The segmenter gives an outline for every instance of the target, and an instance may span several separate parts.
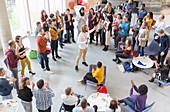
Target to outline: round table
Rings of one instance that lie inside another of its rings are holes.
[[[153,62],[150,58],[143,56],[144,57],[139,57],[133,58],[132,63],[136,66],[140,68],[151,68],[153,66]]]
[[[17,112],[19,108],[19,104],[16,100],[12,99],[8,99],[10,100],[6,100],[0,101],[0,112]]]
[[[113,99],[108,95],[110,94],[98,93],[94,93],[90,95],[87,100],[91,107],[92,106],[97,105],[98,106],[98,110],[96,111],[101,112],[105,112],[106,108],[109,107],[110,103],[110,101]]]

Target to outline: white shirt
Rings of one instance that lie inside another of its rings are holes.
[[[87,42],[87,38],[90,33],[94,31],[94,29],[91,30],[85,33],[81,32],[79,35],[78,40],[79,48],[82,49],[86,49],[88,46],[89,45],[85,42]]]
[[[108,108],[104,111],[107,112],[113,112],[113,110],[109,108]],[[121,112],[121,107],[120,109],[119,105],[115,112]]]
[[[166,24],[165,26],[165,21],[163,20],[161,21],[157,20],[155,24],[156,29],[155,27],[155,33],[158,34],[158,30],[163,29],[164,31]]]
[[[66,94],[62,94],[61,97],[62,100],[65,105],[72,105],[70,106],[75,105],[77,104],[77,98],[76,97],[71,95],[67,96]]]

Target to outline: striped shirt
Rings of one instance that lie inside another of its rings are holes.
[[[34,89],[33,92],[33,96],[35,97],[36,101],[36,106],[38,110],[46,110],[53,104],[52,101],[52,96],[53,98],[55,94],[54,93],[50,88],[45,88],[41,89]]]

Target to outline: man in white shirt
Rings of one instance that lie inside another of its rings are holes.
[[[163,15],[164,14],[160,15],[158,20],[156,22],[154,26],[151,27],[156,30],[155,31],[154,37],[157,36],[158,36],[158,30],[163,29],[164,30],[166,25],[164,20],[165,16]]]
[[[76,106],[74,105],[78,105],[77,104],[79,100],[79,99],[75,94],[73,91],[72,87],[69,87],[65,89],[65,94],[62,94],[61,97],[62,100],[65,108],[67,111],[72,111],[72,109]]]

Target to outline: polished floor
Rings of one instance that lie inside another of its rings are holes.
[[[94,64],[100,61],[104,64],[103,65],[107,66],[107,69],[106,74],[107,72],[106,81],[106,86],[111,97],[115,97],[119,99],[121,99],[129,96],[129,93],[131,86],[130,80],[134,80],[135,84],[138,86],[142,84],[146,84],[147,85],[149,89],[148,94],[147,104],[151,104],[152,102],[156,102],[150,112],[169,112],[170,108],[170,86],[166,87],[159,87],[158,84],[148,82],[148,81],[151,77],[151,76],[154,71],[154,69],[146,69],[146,71],[150,74],[148,75],[147,75],[141,72],[129,73],[121,73],[118,68],[118,67],[112,60],[115,56],[113,47],[109,48],[109,51],[106,52],[102,51],[103,46],[96,46],[93,44],[89,45],[89,46],[86,59],[88,64]],[[25,74],[26,76],[30,77],[31,82],[37,83],[35,82],[39,80],[40,79],[44,79],[44,80],[49,82],[50,86],[50,88],[54,91],[55,95],[53,99],[52,112],[58,112],[62,102],[60,97],[64,92],[65,88],[69,86],[73,87],[73,90],[77,93],[84,95],[86,98],[93,93],[96,92],[96,88],[94,86],[88,85],[86,90],[85,91],[85,86],[78,83],[75,81],[82,79],[82,78],[88,71],[88,67],[86,67],[81,64],[81,60],[80,59],[79,66],[79,70],[77,73],[74,69],[76,57],[78,54],[78,45],[74,43],[70,44],[65,44],[65,45],[64,49],[60,49],[59,51],[59,55],[63,58],[59,60],[59,59],[55,62],[51,59],[51,54],[49,55],[50,67],[55,73],[56,74],[50,74],[41,70],[39,65],[37,59],[30,59],[32,67],[32,70],[37,73],[36,74],[35,76],[30,76],[26,67]],[[31,38],[26,38],[22,41],[24,41],[24,45],[30,47],[30,42],[33,47],[35,43],[35,42],[34,38],[30,37]],[[16,91],[14,90],[13,89],[13,94],[14,98],[18,100],[20,104],[19,111],[17,112],[24,112],[23,108],[19,100],[16,95]],[[37,112],[35,104],[35,100],[33,97],[33,112]],[[1,59],[1,63],[3,59],[3,55],[1,50],[0,61]],[[122,110],[122,112],[126,112],[126,111],[121,104]],[[9,75],[10,73],[7,69],[7,74]],[[113,46],[113,40],[110,45]],[[0,65],[2,66],[3,64],[2,62]],[[153,31],[150,32],[153,34]]]

